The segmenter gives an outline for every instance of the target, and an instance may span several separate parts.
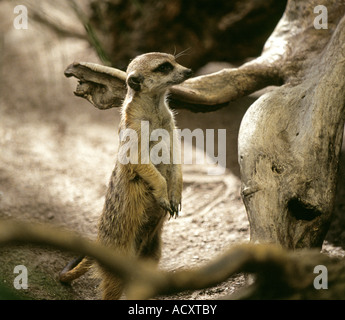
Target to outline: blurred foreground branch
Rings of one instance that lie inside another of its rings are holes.
[[[248,272],[256,275],[254,283],[249,287],[225,298],[233,299],[273,299],[345,299],[345,266],[344,261],[329,257],[314,250],[288,251],[273,245],[262,245],[246,244],[235,246],[211,262],[199,268],[174,272],[158,271],[149,263],[127,258],[117,254],[113,251],[87,239],[82,238],[75,233],[69,232],[43,224],[29,224],[21,222],[0,221],[0,246],[16,243],[26,244],[46,245],[67,251],[77,252],[92,257],[122,278],[127,284],[127,298],[132,299],[146,299],[161,295],[171,294],[187,290],[197,290],[213,286],[240,272]],[[315,277],[314,267],[321,264],[328,269],[328,290],[317,290],[314,286]]]

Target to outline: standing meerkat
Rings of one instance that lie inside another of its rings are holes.
[[[174,152],[180,152],[176,135],[174,116],[167,103],[167,95],[169,87],[181,83],[192,75],[192,71],[178,64],[173,55],[153,52],[138,56],[130,63],[127,69],[127,93],[121,109],[121,119],[119,128],[120,136],[129,129],[136,133],[137,139],[129,142],[120,137],[119,154],[128,145],[137,151],[137,155],[130,154],[130,159],[137,158],[138,161],[131,161],[124,163],[119,155],[112,173],[106,194],[104,208],[99,221],[97,241],[127,256],[133,256],[158,262],[161,255],[161,236],[162,228],[167,212],[172,216],[177,216],[181,206],[182,186],[182,175],[181,164],[173,164]],[[119,299],[123,292],[123,282],[100,266],[97,267],[101,280],[101,289],[103,293],[103,299]],[[60,281],[69,282],[86,272],[93,263],[87,257],[73,265],[69,265],[60,273]],[[158,163],[150,158],[150,151],[159,144],[167,149],[160,152],[169,152],[169,161]],[[146,132],[151,138],[151,133],[158,129],[163,129],[169,135],[159,141],[148,141],[146,137],[142,137],[143,129],[143,124],[148,124]],[[127,156],[127,152],[121,156]]]

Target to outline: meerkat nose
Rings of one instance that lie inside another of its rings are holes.
[[[191,77],[193,75],[193,71],[190,69],[186,69],[184,72],[184,74],[186,77],[187,78]]]

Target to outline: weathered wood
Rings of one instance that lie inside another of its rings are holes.
[[[121,105],[126,93],[125,81],[126,79],[126,73],[120,70],[96,64],[84,62],[76,62],[67,67],[64,73],[67,78],[73,76],[79,79],[79,83],[74,94],[87,100],[99,109],[107,109]]]
[[[184,82],[183,84],[172,87],[170,99],[171,99],[170,106],[177,109],[179,108],[188,109],[194,112],[206,112],[215,111],[223,107],[228,106],[228,102],[236,100],[253,92],[263,88],[269,85],[278,85],[282,83],[276,69],[264,63],[262,57],[243,65],[239,68],[229,69],[225,69],[213,74],[203,76],[195,77]],[[126,73],[118,69],[85,62],[78,62],[70,65],[65,71],[65,75],[69,77],[73,76],[81,80],[76,90],[75,94],[86,99],[99,109],[106,109],[114,107],[120,107],[126,93],[125,86]]]
[[[320,1],[289,1],[285,14],[267,43],[264,55],[273,56],[273,52],[277,52],[275,64],[284,78],[286,84],[264,95],[251,106],[243,118],[239,134],[239,157],[242,181],[242,195],[247,210],[251,228],[251,237],[253,241],[278,243],[289,248],[321,246],[329,225],[334,205],[339,156],[343,137],[345,96],[345,17],[345,4],[331,0],[322,2],[328,8],[329,30],[318,30],[313,27],[314,14],[313,9]]]

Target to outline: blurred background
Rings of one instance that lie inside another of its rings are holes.
[[[142,53],[156,51],[177,54],[184,51],[178,62],[194,70],[196,75],[214,72],[225,67],[237,66],[259,55],[266,40],[283,14],[286,1],[263,0],[187,0],[113,0],[109,1],[93,0],[41,0],[21,1],[1,0],[0,8],[0,218],[52,223],[93,238],[97,231],[97,220],[102,210],[105,192],[116,157],[117,141],[118,109],[98,110],[85,100],[72,95],[78,81],[65,78],[63,72],[68,65],[75,61],[86,61],[112,66],[125,71],[130,60]],[[183,214],[179,218],[166,224],[163,237],[164,245],[161,267],[170,270],[197,266],[213,258],[229,245],[249,240],[249,226],[239,192],[240,184],[237,160],[237,133],[243,114],[260,93],[239,100],[216,112],[201,114],[179,109],[176,119],[179,128],[227,129],[227,173],[221,176],[206,176],[207,168],[200,166],[184,166]],[[27,297],[50,299],[96,299],[98,295],[96,288],[98,281],[87,276],[79,280],[71,287],[62,286],[57,280],[57,275],[73,255],[48,248],[39,249],[29,246],[15,246],[0,249],[0,283],[11,287],[14,265],[25,264],[29,272],[29,289],[22,294]],[[214,288],[181,295],[174,298],[208,299],[231,293],[244,283],[244,278],[240,276]],[[28,29],[16,29],[13,23],[18,14],[14,13],[16,5],[25,5],[28,13]],[[336,245],[345,243],[345,233],[337,223],[333,230]],[[337,212],[343,212],[345,204],[338,201]],[[339,249],[332,247],[333,252]]]

